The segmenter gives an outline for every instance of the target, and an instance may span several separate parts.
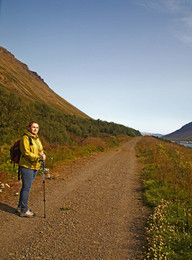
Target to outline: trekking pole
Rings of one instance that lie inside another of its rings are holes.
[[[46,202],[45,197],[45,163],[43,160],[43,191],[44,201],[43,199],[44,203],[44,218],[46,218],[45,205],[45,200]]]

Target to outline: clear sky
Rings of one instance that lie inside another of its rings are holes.
[[[14,54],[16,58],[27,64],[30,70],[35,71],[41,76],[51,89],[72,104],[93,118],[119,123],[136,129],[142,132],[147,132],[167,134],[176,130],[191,121],[192,101],[192,0],[186,0],[42,0],[0,0],[0,45]]]

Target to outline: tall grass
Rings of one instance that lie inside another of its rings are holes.
[[[192,203],[191,199],[192,195],[192,150],[189,148],[150,137],[144,137],[139,143],[137,147],[137,155],[142,163],[143,165],[142,174],[144,190],[144,201],[152,208],[153,212],[148,222],[147,232],[148,240],[146,259],[192,259]]]
[[[87,157],[95,153],[102,152],[114,147],[129,139],[129,137],[125,136],[119,136],[117,137],[108,135],[104,135],[101,137],[94,137],[82,138],[76,137],[73,143],[69,144],[58,145],[54,144],[49,144],[42,138],[44,148],[46,152],[47,158],[46,163],[46,167],[52,170],[56,164],[60,163],[65,164],[72,160],[82,157]],[[18,167],[16,163],[15,167],[11,164],[10,157],[10,145],[5,144],[0,146],[0,182],[2,176],[7,176],[7,179],[14,178],[17,176]]]

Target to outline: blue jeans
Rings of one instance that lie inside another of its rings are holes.
[[[20,166],[19,169],[21,173],[22,185],[22,187],[20,193],[20,197],[18,207],[21,207],[21,212],[26,212],[28,209],[28,201],[29,193],[31,189],[31,187],[37,173],[37,170],[34,170],[23,167]]]

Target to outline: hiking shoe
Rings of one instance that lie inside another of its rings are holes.
[[[31,218],[35,216],[35,213],[31,212],[33,211],[28,210],[25,212],[21,212],[20,215],[22,217],[26,217]]]
[[[21,213],[21,207],[19,205],[16,209],[17,214],[18,213]]]

